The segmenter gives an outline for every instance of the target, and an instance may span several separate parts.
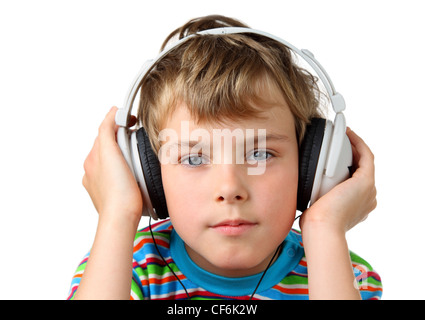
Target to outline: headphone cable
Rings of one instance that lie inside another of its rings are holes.
[[[268,264],[265,270],[264,270],[262,275],[254,291],[251,295],[249,300],[252,300],[266,273],[269,268],[274,260],[276,256],[280,251],[281,248],[283,244],[283,241],[278,247],[275,252]]]
[[[160,251],[155,240],[155,239],[151,226],[151,221],[152,217],[150,215],[149,220],[149,228],[154,245],[163,262],[165,263],[174,276],[176,278],[183,288],[187,296],[188,300],[191,300],[191,298],[186,288],[176,274],[172,269],[163,256]]]

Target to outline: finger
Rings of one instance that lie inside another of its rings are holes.
[[[370,149],[364,141],[364,140],[357,135],[351,128],[347,128],[347,135],[352,145],[359,153],[367,155],[371,157],[373,157],[373,155]]]
[[[84,181],[88,182],[87,178],[88,179],[92,176],[94,171],[96,167],[96,163],[99,153],[99,140],[97,136],[96,138],[91,149],[86,158],[83,164],[83,167],[85,175],[84,175],[86,180]]]
[[[364,141],[353,131],[349,128],[347,128],[347,135],[352,145],[353,155],[353,159],[357,167],[364,169],[373,174],[374,172],[374,156],[370,149]]]
[[[87,190],[88,186],[88,183],[86,174],[84,174],[82,179],[82,183],[85,189]]]
[[[110,133],[114,131],[115,123],[115,116],[117,109],[117,107],[113,106],[106,115],[99,128],[99,133]]]
[[[118,128],[118,127],[115,122],[115,115],[118,109],[118,108],[114,106],[110,110],[105,117],[101,124],[99,128],[99,141],[100,143],[104,143],[107,141],[115,141],[116,139],[116,132]]]

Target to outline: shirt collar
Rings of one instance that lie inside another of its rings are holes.
[[[252,294],[261,277],[263,272],[250,276],[235,278],[220,276],[209,272],[201,268],[192,261],[187,252],[183,241],[173,228],[171,235],[171,255],[178,268],[193,283],[210,292],[226,296],[242,296]],[[282,251],[276,261],[268,269],[257,290],[258,293],[269,289],[281,281],[290,272],[297,266],[304,254],[304,250],[300,244],[295,234],[291,231],[284,241]]]

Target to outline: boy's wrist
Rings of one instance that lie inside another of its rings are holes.
[[[309,233],[318,233],[316,232],[325,233],[331,235],[345,238],[346,229],[345,229],[344,225],[335,219],[331,219],[327,217],[323,217],[323,215],[316,214],[317,212],[310,211],[312,212],[306,212],[301,217],[300,226],[302,234]]]
[[[323,221],[319,221],[315,220],[316,221],[305,221],[302,225],[301,230],[304,244],[310,240],[314,241],[317,245],[319,241],[321,245],[322,245],[329,241],[346,241],[345,233],[345,229],[335,224]]]
[[[117,210],[106,210],[99,215],[98,228],[111,228],[117,231],[122,230],[127,232],[131,231],[135,233],[138,227],[140,219],[131,215],[127,215],[123,212],[117,214]]]

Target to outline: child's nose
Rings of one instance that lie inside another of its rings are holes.
[[[248,198],[248,192],[245,184],[244,177],[244,171],[237,167],[242,167],[234,164],[233,164],[224,164],[220,165],[216,165],[214,172],[214,197],[216,202],[223,203],[240,203],[246,201]]]

